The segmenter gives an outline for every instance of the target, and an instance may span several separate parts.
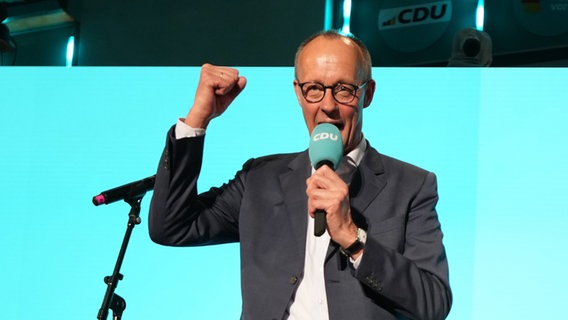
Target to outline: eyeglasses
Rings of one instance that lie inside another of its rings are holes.
[[[333,97],[338,103],[345,104],[351,103],[356,97],[359,98],[356,94],[358,90],[364,87],[369,81],[365,81],[365,82],[358,86],[353,84],[349,84],[339,83],[330,86],[326,86],[318,82],[306,82],[298,84],[306,101],[312,103],[316,103],[322,101],[326,93],[326,89],[331,89]]]

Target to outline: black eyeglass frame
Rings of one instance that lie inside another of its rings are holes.
[[[332,95],[335,101],[342,104],[347,104],[353,102],[356,98],[360,98],[356,94],[358,90],[363,88],[368,84],[370,80],[368,80],[359,85],[347,83],[343,83],[339,82],[333,85],[327,86],[319,82],[315,81],[304,82],[302,83],[298,82],[298,86],[299,86],[303,96],[306,101],[310,103],[318,103],[324,99],[327,92],[327,89],[331,89]],[[310,100],[307,98],[307,94],[304,90],[304,86],[308,84],[312,84],[320,86],[323,88],[323,94],[321,98],[317,100]],[[351,95],[351,100],[347,101],[340,101],[336,98],[336,94],[341,91],[336,89],[342,86],[351,86],[348,91],[350,91]]]

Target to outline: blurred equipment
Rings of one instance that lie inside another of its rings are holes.
[[[0,1],[0,53],[9,52],[15,50],[14,42],[12,38],[10,37],[10,33],[9,29],[3,22],[8,16],[6,3]]]
[[[454,38],[451,56],[448,63],[448,67],[489,67],[492,63],[493,59],[492,48],[492,40],[488,33],[471,28],[464,28],[457,32]]]
[[[0,53],[0,63],[4,65],[33,66],[63,66],[67,65],[66,51],[70,37],[77,38],[78,28],[78,22],[66,11],[67,5],[67,0],[0,0]],[[8,52],[7,59],[3,55]],[[10,56],[13,63],[9,63]]]

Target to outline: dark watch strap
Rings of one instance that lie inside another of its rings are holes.
[[[363,249],[364,245],[359,239],[356,239],[355,242],[348,247],[344,249],[345,248],[340,247],[340,252],[346,256],[351,258],[354,254],[358,253],[359,251]]]

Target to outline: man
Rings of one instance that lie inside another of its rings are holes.
[[[196,189],[201,164],[205,130],[211,120],[222,114],[246,85],[246,80],[233,68],[203,65],[193,106],[188,113],[168,134],[167,145],[160,162],[150,211],[149,224],[151,237],[157,243],[176,246],[188,246],[240,241],[243,319],[443,319],[448,314],[451,304],[447,262],[435,206],[438,199],[434,174],[378,153],[362,136],[362,112],[372,101],[376,83],[371,79],[371,60],[368,50],[358,39],[328,31],[313,36],[301,45],[296,54],[294,87],[309,133],[320,123],[331,123],[339,129],[344,143],[344,156],[357,167],[349,185],[326,165],[315,170],[311,167],[307,152],[275,155],[249,160],[229,183],[201,194]],[[312,234],[315,210],[326,210],[327,230],[320,238]]]

